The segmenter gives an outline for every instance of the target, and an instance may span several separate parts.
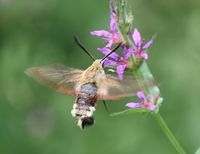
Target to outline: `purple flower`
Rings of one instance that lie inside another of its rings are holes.
[[[122,42],[121,37],[120,39],[120,34],[121,33],[117,32],[117,24],[115,19],[116,15],[112,8],[111,7],[110,18],[110,32],[106,31],[107,30],[102,30],[92,31],[91,34],[92,35],[101,37],[105,39],[107,44],[106,45],[105,47],[110,48],[111,48],[113,44],[121,44]]]
[[[128,65],[128,60],[131,55],[132,53],[133,55],[133,49],[131,48],[129,48],[124,45],[122,47],[122,56],[119,56],[117,53],[113,52],[108,58],[104,60],[104,66],[115,66],[116,68],[116,69],[118,76],[121,80],[123,79],[124,71]],[[111,50],[107,48],[98,48],[99,51],[105,55],[106,55],[111,52]]]
[[[142,91],[138,91],[137,93],[137,97],[142,101],[140,102],[131,102],[126,104],[127,107],[132,108],[145,108],[151,110],[155,110],[157,106],[155,105],[157,102],[157,97],[154,97],[154,104],[151,103],[151,96],[147,96],[145,97],[144,93]]]
[[[135,45],[134,54],[135,55],[137,59],[139,59],[144,58],[142,59],[146,60],[148,59],[148,55],[146,51],[144,50],[147,49],[153,44],[154,39],[152,39],[149,41],[144,45],[143,44],[143,43],[140,33],[136,27],[135,29],[132,36],[133,41]]]

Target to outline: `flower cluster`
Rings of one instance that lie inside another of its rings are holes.
[[[151,47],[154,41],[154,37],[145,43],[143,41],[140,31],[136,28],[134,28],[132,32],[130,29],[130,24],[131,26],[130,19],[131,19],[129,15],[125,13],[125,17],[124,14],[120,14],[120,13],[119,8],[115,10],[115,6],[113,4],[114,0],[110,0],[110,31],[104,30],[91,31],[91,35],[100,37],[104,39],[106,43],[105,47],[99,48],[96,49],[101,53],[105,55],[107,55],[112,52],[113,45],[114,46],[119,46],[120,44],[121,53],[119,54],[115,52],[114,52],[107,57],[104,61],[104,66],[111,66],[115,68],[118,76],[122,81],[124,78],[124,73],[127,67],[132,69],[139,68],[136,66],[140,66],[141,62],[148,59],[148,54],[146,50]],[[145,96],[145,94],[141,91],[137,91],[137,95],[140,100],[140,102],[131,102],[126,105],[127,107],[132,108],[144,108],[153,111],[157,109],[159,96],[149,96],[151,95]]]
[[[120,55],[116,53],[111,54],[105,61],[104,59],[104,66],[112,66],[116,67],[116,69],[118,76],[122,81],[124,73],[124,72],[128,65],[129,58],[130,58],[132,54],[134,56],[136,61],[139,61],[143,59],[146,60],[148,59],[148,54],[145,50],[149,48],[152,44],[154,39],[152,39],[145,44],[143,44],[142,38],[138,29],[136,27],[134,30],[132,34],[132,45],[127,45],[123,39],[123,37],[117,29],[116,15],[115,11],[111,8],[110,17],[110,32],[105,30],[101,30],[93,31],[92,30],[91,35],[100,37],[104,39],[105,39],[106,43],[105,47],[101,48],[98,48],[98,49],[101,53],[105,55],[109,53],[110,52],[113,45],[121,45],[122,54]]]

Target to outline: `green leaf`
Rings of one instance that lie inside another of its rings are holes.
[[[144,108],[136,108],[134,109],[128,109],[118,112],[116,112],[109,115],[112,116],[117,116],[122,115],[126,115],[134,113],[146,113],[153,112],[149,110]]]
[[[196,154],[200,154],[200,146],[195,153]]]

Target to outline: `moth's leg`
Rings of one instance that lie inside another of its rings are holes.
[[[109,113],[109,111],[105,100],[102,100],[103,102],[104,107],[107,113]]]

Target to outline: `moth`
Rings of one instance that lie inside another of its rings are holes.
[[[118,46],[102,59],[96,59],[96,61],[92,55],[85,49],[78,39],[76,39],[77,44],[93,59],[93,63],[86,70],[82,70],[69,67],[65,66],[61,64],[53,64],[45,66],[39,67],[32,67],[26,70],[24,73],[31,77],[43,84],[48,86],[54,89],[58,92],[63,94],[72,95],[76,96],[75,102],[71,111],[72,116],[75,117],[78,126],[83,129],[86,126],[93,125],[94,121],[93,114],[96,109],[97,105],[97,100],[116,100],[128,96],[133,96],[138,89],[137,83],[135,79],[131,76],[126,76],[122,81],[116,76],[110,74],[106,74],[103,67],[103,61],[112,53],[120,47]]]

